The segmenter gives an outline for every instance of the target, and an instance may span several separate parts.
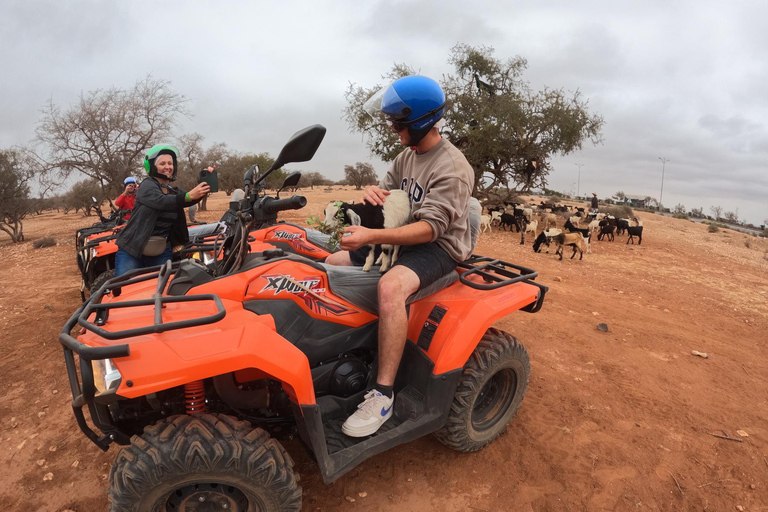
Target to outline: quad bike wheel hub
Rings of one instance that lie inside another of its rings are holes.
[[[517,387],[517,377],[514,371],[508,367],[494,374],[485,384],[478,395],[472,413],[472,425],[478,431],[486,430],[496,424],[499,418],[505,414],[512,402],[515,396]]]
[[[166,502],[166,511],[191,512],[244,512],[248,510],[249,503],[247,497],[238,488],[228,485],[213,483],[195,483],[172,491]],[[263,510],[257,503],[256,510]]]

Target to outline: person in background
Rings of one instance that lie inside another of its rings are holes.
[[[123,221],[126,222],[130,219],[131,213],[135,205],[137,184],[135,178],[131,177],[127,177],[124,181],[124,191],[115,201],[115,205],[122,210],[127,212],[123,214]]]
[[[118,249],[115,259],[115,275],[119,276],[136,269],[160,265],[172,259],[172,247],[185,244],[189,239],[184,208],[197,203],[208,193],[210,186],[206,183],[199,184],[188,193],[169,184],[176,179],[178,169],[177,160],[178,150],[171,146],[159,144],[149,149],[145,155],[144,166],[149,178],[142,181],[136,194],[136,200],[131,219],[125,228],[121,230],[116,241]]]
[[[590,212],[595,213],[597,213],[599,204],[597,194],[593,192],[592,195]]]

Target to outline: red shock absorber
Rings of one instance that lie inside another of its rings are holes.
[[[184,387],[186,411],[188,415],[205,413],[205,395],[204,384],[202,380],[198,380],[185,384]]]

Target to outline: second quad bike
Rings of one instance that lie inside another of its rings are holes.
[[[117,250],[116,240],[122,226],[122,216],[117,216],[118,222],[108,220],[76,231],[77,264],[81,274],[81,299],[85,301],[85,291],[93,292],[100,288],[105,282],[114,277],[114,263]],[[250,227],[249,240],[254,251],[265,244],[316,260],[323,260],[331,253],[327,245],[329,237],[315,230],[305,228],[292,224],[281,222],[275,225],[262,223]],[[190,241],[182,250],[174,253],[174,259],[181,259],[195,255],[204,260],[203,254],[211,252],[212,246],[218,234],[233,228],[233,223],[236,219],[231,211],[227,211],[219,222],[204,224],[197,223],[188,226]],[[286,177],[286,186],[294,186],[300,177],[299,172]]]
[[[223,255],[206,264],[190,259],[135,271],[108,281],[71,316],[60,336],[73,399],[72,408],[80,430],[105,452],[114,443],[121,445],[109,475],[110,511],[298,511],[303,497],[291,457],[278,441],[281,434],[296,432],[317,461],[323,480],[331,483],[368,458],[432,432],[446,446],[464,452],[480,450],[502,433],[520,406],[527,387],[530,369],[527,351],[514,337],[490,326],[513,311],[539,312],[548,288],[535,282],[536,271],[496,259],[473,255],[448,276],[409,299],[407,342],[395,384],[394,416],[375,434],[364,438],[346,437],[340,427],[375,381],[377,364],[377,273],[330,266],[265,244],[255,249],[246,236],[253,225],[275,223],[279,211],[302,208],[307,202],[301,195],[283,199],[248,193],[252,176],[245,175],[246,197],[232,210],[237,221],[216,251]],[[283,149],[272,168],[312,158],[326,131],[318,124],[296,133]]]

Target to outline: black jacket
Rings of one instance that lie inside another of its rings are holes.
[[[171,247],[187,243],[189,239],[184,208],[196,204],[199,200],[188,202],[184,199],[187,192],[176,187],[169,187],[173,190],[167,194],[163,194],[160,183],[151,177],[142,181],[136,195],[136,202],[130,219],[125,228],[121,230],[116,241],[118,247],[135,258],[141,258],[144,247],[150,236],[161,211],[177,211],[176,221],[172,227],[169,240]]]

